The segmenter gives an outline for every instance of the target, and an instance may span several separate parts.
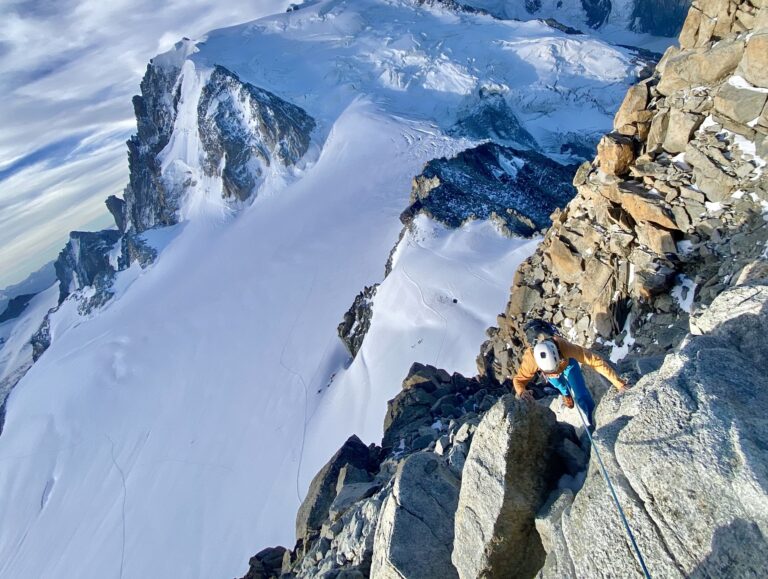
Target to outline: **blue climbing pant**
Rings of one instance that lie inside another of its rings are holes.
[[[589,391],[586,386],[578,361],[574,358],[570,358],[568,365],[562,373],[558,376],[548,376],[547,379],[560,393],[566,396],[570,395],[569,387],[576,403],[582,410],[589,424],[592,425],[592,414],[595,407],[595,403]]]

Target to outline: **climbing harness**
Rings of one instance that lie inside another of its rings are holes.
[[[591,434],[582,410],[577,402],[576,407],[589,440],[592,448],[598,461],[602,474],[611,493],[626,532],[629,538],[640,563],[643,572],[646,579],[652,579],[638,545],[632,532],[627,519],[619,501],[617,494],[611,481],[598,449]],[[570,385],[567,380],[565,382],[571,397],[573,397],[573,392]]]

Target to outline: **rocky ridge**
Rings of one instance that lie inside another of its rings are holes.
[[[189,168],[181,167],[176,160],[167,167],[163,165],[164,154],[178,137],[174,133],[185,81],[194,83],[195,68],[183,65],[187,56],[194,52],[194,44],[185,38],[173,50],[150,61],[141,84],[141,94],[133,99],[138,131],[127,142],[129,157],[129,181],[122,199],[112,195],[106,201],[107,208],[114,217],[116,228],[93,232],[71,232],[69,241],[56,260],[55,269],[60,285],[59,305],[70,296],[78,301],[78,311],[84,316],[105,304],[113,297],[112,284],[116,275],[137,263],[143,270],[155,260],[158,253],[143,233],[156,228],[170,226],[179,222],[181,209],[187,195],[197,184]],[[268,175],[289,171],[308,151],[315,122],[303,109],[281,99],[276,95],[245,82],[223,67],[217,65],[207,77],[196,104],[202,169],[205,176],[221,180],[223,198],[235,204],[241,204],[255,197]],[[50,344],[49,324],[47,319],[32,339],[35,361]]]
[[[25,310],[29,302],[36,294],[21,294],[9,300],[5,308],[0,314],[0,324],[17,317]]]
[[[310,144],[310,136],[315,127],[315,121],[301,108],[285,101],[272,93],[241,81],[238,76],[218,64],[203,89],[198,106],[198,129],[204,153],[203,171],[209,176],[221,176],[224,196],[246,202],[265,180],[267,172],[275,167],[289,167],[295,165],[306,153]]]
[[[467,378],[415,363],[402,384],[402,391],[389,403],[381,446],[373,445],[367,448],[352,436],[313,480],[297,517],[297,543],[293,551],[281,547],[264,549],[251,560],[247,579],[271,577],[393,577],[470,577],[457,562],[457,544],[476,552],[467,537],[478,538],[477,528],[484,528],[489,539],[502,511],[508,529],[528,546],[511,558],[502,547],[486,558],[475,561],[474,566],[508,570],[518,564],[534,572],[544,564],[546,554],[534,529],[534,514],[562,476],[574,478],[584,468],[587,454],[580,450],[578,434],[571,425],[556,422],[554,412],[538,405],[535,412],[509,395],[507,386]],[[476,501],[494,491],[499,500],[481,510]],[[264,559],[275,560],[281,552],[283,565],[266,568]],[[491,464],[495,477],[486,477]],[[514,450],[499,453],[500,446]],[[515,444],[524,439],[531,444]]]
[[[519,324],[528,316],[541,317],[562,327],[571,339],[584,345],[603,342],[643,351],[645,357],[668,351],[686,333],[688,312],[679,298],[690,289],[695,292],[695,304],[706,305],[730,283],[735,283],[742,269],[761,255],[767,233],[763,217],[768,179],[764,171],[767,153],[765,104],[768,93],[763,85],[751,85],[745,77],[766,83],[753,75],[767,64],[753,60],[752,54],[760,51],[763,33],[755,33],[745,43],[736,14],[755,8],[747,2],[733,12],[733,34],[709,40],[716,57],[692,45],[705,43],[701,32],[693,33],[688,20],[681,35],[681,49],[671,48],[659,65],[655,75],[631,88],[616,116],[613,131],[600,142],[596,161],[582,165],[573,181],[579,193],[570,204],[553,215],[553,224],[537,252],[520,268],[513,285],[510,302],[477,361],[480,373],[502,379],[512,373],[523,344]],[[702,77],[691,76],[689,61],[694,60],[703,68]],[[745,96],[758,102],[748,110],[742,110]],[[698,20],[699,8],[694,3],[689,20]],[[728,66],[720,52],[731,54]],[[761,11],[757,23],[766,21]]]
[[[691,3],[687,0],[634,0],[624,3],[611,2],[607,0],[560,0],[556,2],[544,0],[526,0],[522,2],[507,2],[503,0],[468,0],[469,5],[485,11],[498,18],[513,18],[522,19],[533,17],[559,20],[573,26],[586,26],[593,29],[600,29],[610,25],[618,25],[635,32],[648,33],[658,36],[675,36],[686,17],[687,11]]]
[[[529,406],[506,393],[523,348],[520,324],[530,315],[552,321],[575,341],[621,358],[620,369],[638,383],[626,394],[607,393],[603,381],[586,371],[589,386],[599,402],[595,438],[647,562],[654,576],[763,576],[767,570],[761,557],[768,527],[768,464],[761,449],[765,435],[760,415],[766,373],[760,329],[767,322],[768,270],[766,259],[766,124],[765,40],[768,36],[768,8],[761,3],[716,1],[694,3],[681,34],[681,47],[668,50],[653,76],[630,90],[615,119],[614,131],[601,141],[595,161],[581,165],[574,180],[579,194],[563,209],[557,211],[538,251],[517,271],[508,305],[478,356],[479,375],[472,379],[415,363],[387,410],[381,447],[370,446],[364,469],[350,463],[323,469],[316,477],[297,521],[297,547],[266,549],[252,559],[248,577],[582,577],[638,576],[642,575],[587,442],[570,423],[574,417],[541,387],[536,388],[537,403]],[[337,508],[324,507],[310,532],[301,523],[302,513],[337,502]],[[320,504],[316,488],[327,493]],[[358,476],[340,475],[347,467]]]
[[[180,166],[178,159],[164,167],[164,155],[175,139],[193,138],[185,134],[177,136],[174,132],[185,82],[194,83],[195,67],[181,65],[194,50],[193,42],[184,40],[169,53],[156,58],[149,64],[141,85],[142,94],[133,98],[138,131],[128,142],[130,177],[122,199],[112,195],[105,201],[118,229],[89,233],[73,232],[69,243],[57,260],[56,269],[62,287],[61,300],[78,290],[94,285],[101,304],[108,300],[107,280],[137,261],[144,268],[155,259],[154,252],[141,235],[145,231],[178,223],[183,202],[191,189],[198,186],[190,169]],[[269,92],[242,81],[235,74],[217,65],[207,77],[196,104],[202,168],[206,176],[221,179],[223,198],[243,203],[256,195],[268,172],[279,172],[296,164],[308,150],[315,121],[302,109]],[[107,255],[119,238],[121,245],[117,258],[110,261]]]
[[[352,358],[356,356],[370,327],[373,313],[373,299],[375,295],[379,284],[375,284],[367,287],[356,296],[350,309],[345,313],[342,321],[337,328],[337,332],[341,340]]]
[[[510,235],[529,236],[548,225],[552,210],[567,203],[575,193],[567,180],[574,168],[567,165],[562,165],[533,150],[516,149],[492,143],[487,143],[464,151],[450,159],[440,158],[429,162],[422,173],[414,179],[410,206],[402,213],[401,220],[407,225],[417,213],[422,213],[450,227],[458,227],[469,219],[493,219]]]

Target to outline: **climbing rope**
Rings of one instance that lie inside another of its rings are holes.
[[[577,402],[575,406],[583,424],[587,435],[600,467],[604,479],[610,491],[626,532],[637,556],[643,572],[646,579],[652,579],[641,552],[629,525],[628,521],[620,504],[617,494],[609,476],[598,449],[591,434],[582,410]],[[571,386],[565,381],[570,395],[576,401]]]

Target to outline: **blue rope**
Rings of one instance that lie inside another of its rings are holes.
[[[646,579],[652,579],[645,562],[638,545],[632,532],[627,519],[619,501],[617,494],[611,481],[599,451],[590,432],[582,411],[573,394],[571,387],[565,380],[569,393],[573,399],[579,415],[583,424],[593,450],[596,456],[604,478],[611,493],[624,527],[639,561]]]

